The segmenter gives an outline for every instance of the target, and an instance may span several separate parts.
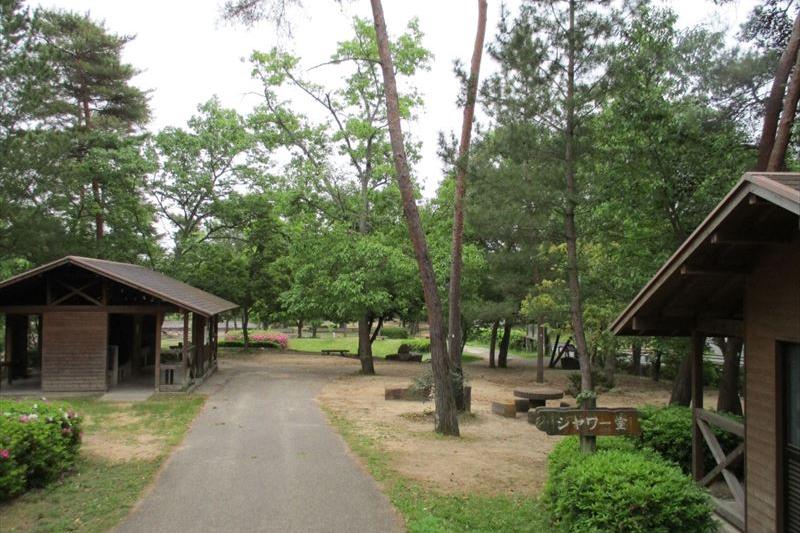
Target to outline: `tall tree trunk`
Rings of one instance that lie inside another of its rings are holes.
[[[686,406],[690,405],[691,399],[691,356],[688,352],[683,359],[679,370],[673,383],[669,404]]]
[[[370,337],[370,343],[374,343],[382,328],[384,319],[380,317],[376,326]]]
[[[97,243],[101,242],[104,236],[104,219],[102,201],[99,178],[93,174],[91,184],[93,200],[95,204],[95,238]],[[87,130],[91,130],[92,126],[91,119],[91,113],[89,99],[82,101],[85,126]]]
[[[447,435],[459,436],[458,420],[453,391],[452,369],[448,355],[441,301],[438,294],[435,275],[414,196],[414,189],[410,175],[402,130],[397,89],[387,30],[381,0],[371,0],[371,4],[385,90],[388,124],[396,174],[403,204],[403,209],[419,270],[428,317],[431,346],[431,359],[434,377],[435,391],[435,428],[437,432]]]
[[[317,338],[317,332],[318,326],[316,323],[312,322],[311,328],[312,338]]]
[[[249,306],[242,306],[242,324],[243,340],[243,344],[245,349],[249,349],[249,333],[248,329],[249,319]]]
[[[489,360],[489,364],[490,368],[495,368],[495,352],[497,340],[497,333],[499,325],[499,321],[495,321],[492,326],[490,341]]]
[[[459,411],[465,410],[461,356],[464,332],[461,326],[461,284],[463,260],[464,206],[469,149],[475,106],[486,25],[487,0],[478,0],[478,23],[466,92],[466,100],[464,109],[455,180],[454,216],[452,236],[451,268],[449,286],[449,354],[454,370],[459,375],[458,384],[454,389],[456,405]]]
[[[564,219],[567,253],[568,282],[570,297],[570,307],[572,327],[581,368],[581,390],[586,391],[592,390],[591,367],[584,331],[581,292],[578,268],[577,235],[575,220],[575,210],[577,202],[576,166],[574,146],[575,126],[575,54],[575,0],[569,0],[568,64],[567,69],[566,106],[565,151],[566,202]]]
[[[510,342],[511,324],[509,321],[505,321],[503,328],[503,335],[500,343],[498,357],[498,366],[501,368],[507,368],[508,351]]]
[[[537,350],[538,354],[537,365],[537,372],[536,383],[544,383],[544,360],[546,347],[545,334],[545,328],[541,324],[537,324]]]
[[[661,368],[662,358],[662,354],[661,350],[657,350],[655,354],[655,358],[651,366],[651,376],[652,380],[657,382],[660,381]]]
[[[632,359],[631,368],[631,374],[638,376],[641,374],[641,344],[638,342],[633,342],[631,346]]]
[[[609,387],[613,385],[615,381],[616,367],[616,355],[613,350],[605,354],[604,369],[606,380]]]
[[[779,171],[785,169],[785,155],[790,140],[798,104],[798,98],[800,98],[800,53],[797,53],[795,64],[783,103],[783,108],[778,126],[772,151],[767,168],[768,171]]]
[[[358,344],[359,348],[359,357],[361,364],[361,372],[365,375],[375,375],[370,333],[372,319],[368,313],[364,313],[359,319],[358,330],[359,340]]]
[[[785,90],[792,66],[795,62],[800,46],[800,13],[795,19],[792,33],[786,47],[781,56],[777,67],[770,93],[765,106],[763,127],[759,147],[757,166],[755,170],[762,171],[767,169],[773,149],[781,110],[783,106]]]
[[[739,391],[740,356],[743,343],[742,338],[730,337],[726,339],[715,339],[715,342],[722,348],[723,354],[723,367],[719,385],[717,409],[718,412],[727,412],[738,415],[743,414]]]
[[[297,321],[297,336],[298,338],[302,338],[303,326],[304,326],[304,322],[302,319]]]

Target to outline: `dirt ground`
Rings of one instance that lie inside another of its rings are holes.
[[[362,432],[372,437],[390,458],[391,467],[405,477],[445,493],[478,493],[488,495],[537,495],[542,488],[546,477],[546,457],[560,438],[544,434],[528,423],[525,414],[518,414],[515,419],[505,418],[491,413],[491,401],[513,401],[513,388],[535,385],[535,369],[529,361],[511,360],[509,369],[489,369],[485,361],[466,364],[465,368],[472,391],[472,414],[461,418],[461,439],[439,437],[433,433],[432,404],[415,401],[384,401],[384,388],[389,387],[402,387],[410,385],[414,377],[422,373],[427,365],[408,363],[376,361],[377,376],[367,377],[350,372],[329,383],[318,396],[318,401],[352,423]],[[669,401],[669,383],[656,383],[649,379],[620,374],[617,378],[617,387],[599,398],[597,405],[607,407],[633,407],[647,404],[664,405]],[[544,386],[565,390],[571,371],[546,370]],[[301,364],[324,365],[335,364],[335,358],[315,358]],[[713,391],[707,391],[707,401],[712,406],[716,400]],[[564,400],[574,405],[574,398],[567,396]],[[552,401],[548,406],[558,406],[560,401]]]
[[[121,412],[106,416],[102,416],[102,424],[96,424],[93,431],[84,433],[81,452],[114,462],[122,462],[137,459],[149,460],[158,455],[165,447],[165,442],[163,438],[149,432],[144,428],[138,428],[135,433],[121,431],[124,428],[139,424],[142,420],[128,412]],[[93,422],[91,417],[87,416],[85,422],[87,426]],[[130,407],[130,404],[118,404],[121,409]]]

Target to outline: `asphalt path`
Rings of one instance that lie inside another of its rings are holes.
[[[200,390],[211,395],[182,443],[169,459],[152,487],[117,530],[121,532],[398,532],[404,530],[402,520],[372,479],[356,461],[342,440],[327,423],[314,398],[325,382],[333,378],[338,370],[315,369],[296,365],[252,365],[222,362],[221,369]]]

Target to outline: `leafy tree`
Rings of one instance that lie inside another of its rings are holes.
[[[382,101],[382,86],[379,80],[377,49],[374,30],[367,21],[356,18],[353,22],[354,37],[339,43],[329,62],[315,68],[334,67],[343,73],[343,84],[338,87],[324,87],[306,78],[299,67],[299,58],[276,50],[252,55],[253,75],[263,83],[264,102],[252,119],[265,146],[279,146],[287,148],[293,156],[289,169],[289,185],[296,195],[294,201],[306,226],[304,231],[317,233],[339,265],[307,270],[300,266],[296,271],[304,280],[295,279],[296,290],[287,297],[294,312],[324,312],[311,301],[327,301],[340,308],[314,318],[357,319],[359,326],[359,354],[364,374],[374,374],[371,345],[378,332],[371,329],[377,319],[379,326],[388,309],[382,301],[382,290],[395,282],[387,278],[388,270],[376,272],[377,276],[365,276],[362,252],[379,242],[389,242],[380,235],[393,232],[399,216],[395,199],[398,191],[392,184],[391,148],[387,137],[386,114]],[[404,75],[410,75],[426,65],[430,53],[420,45],[421,37],[416,21],[411,21],[407,31],[393,42],[392,46],[398,58],[397,70]],[[278,97],[280,88],[290,89],[318,105],[325,112],[326,120],[316,123],[293,112],[291,106]],[[322,291],[333,272],[338,272],[334,280],[341,282],[350,275],[360,278],[351,287],[359,287],[356,292]],[[410,116],[421,102],[413,88],[402,97],[403,115]],[[301,283],[316,287],[316,293],[303,305],[297,292],[308,293],[297,285]],[[356,240],[350,248],[338,246],[348,239]],[[324,221],[325,231],[314,232],[320,221]],[[316,254],[314,264],[324,264],[324,258]],[[316,217],[304,216],[303,210],[315,211]],[[357,314],[344,316],[342,306]],[[388,250],[375,251],[378,257],[384,257]],[[317,275],[320,279],[314,282],[306,275]],[[403,252],[394,251],[399,260],[403,258]],[[362,293],[376,291],[374,295]]]
[[[198,114],[188,120],[188,129],[169,127],[156,134],[154,147],[161,165],[151,180],[152,193],[160,214],[168,223],[173,244],[173,259],[177,268],[181,263],[183,255],[190,252],[197,245],[232,227],[222,222],[222,210],[237,187],[257,181],[252,176],[254,169],[243,156],[254,146],[255,140],[244,119],[235,110],[223,108],[215,97],[198,107]]]

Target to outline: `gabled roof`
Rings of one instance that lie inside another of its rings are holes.
[[[707,324],[720,325],[722,320],[740,319],[741,304],[737,307],[743,297],[744,275],[751,269],[760,249],[780,241],[798,244],[798,219],[800,212],[800,173],[746,173],[742,178],[658,271],[610,326],[610,330],[617,335],[688,335],[701,319]]]
[[[67,256],[58,260],[37,267],[0,282],[0,290],[29,278],[68,264],[76,266],[135,289],[176,306],[208,317],[237,308],[238,305],[155,271],[138,265],[77,256]]]

